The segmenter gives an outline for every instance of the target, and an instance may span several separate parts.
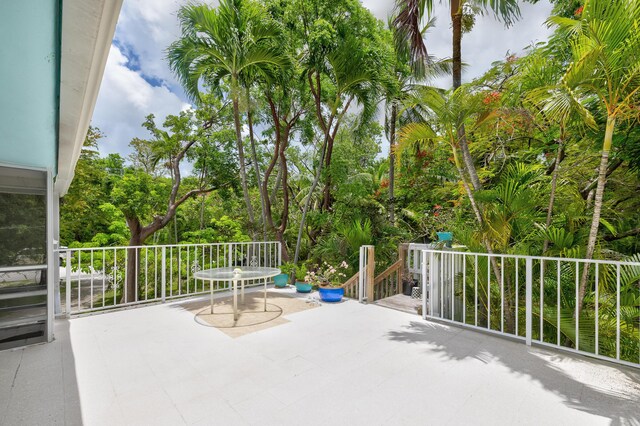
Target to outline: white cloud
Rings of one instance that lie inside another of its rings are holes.
[[[153,86],[149,83],[137,72],[127,68],[128,59],[117,46],[112,45],[110,51],[95,111],[92,124],[100,128],[107,137],[101,141],[101,150],[104,154],[117,152],[125,155],[129,152],[128,144],[133,137],[149,137],[148,132],[140,126],[149,112],[154,114],[159,125],[167,114],[176,114],[190,106],[165,86]]]
[[[116,31],[115,38],[119,45],[135,53],[139,68],[147,76],[161,80],[174,90],[179,89],[179,85],[171,72],[165,59],[165,50],[180,34],[177,16],[177,10],[184,1],[172,0],[126,0],[123,4]]]
[[[177,80],[171,71],[165,58],[167,47],[181,35],[177,15],[180,6],[187,4],[188,0],[125,0],[123,5],[116,32],[115,39],[122,45],[131,50],[136,54],[141,71],[147,76],[161,80],[173,90],[183,96],[183,92]],[[218,1],[205,1],[212,6],[217,6]]]
[[[394,0],[388,0],[384,1],[376,0],[361,0],[362,4],[371,11],[374,16],[379,19],[386,23],[387,21],[387,17],[390,16],[393,10],[395,2]]]

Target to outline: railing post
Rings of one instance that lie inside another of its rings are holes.
[[[375,301],[374,294],[375,272],[375,250],[374,246],[367,246],[367,250],[368,254],[367,257],[366,276],[367,292],[366,290],[367,298],[367,302],[371,303]]]
[[[162,246],[162,256],[161,277],[161,295],[162,303],[164,303],[166,299],[166,246]],[[157,297],[157,294],[154,296]]]
[[[436,262],[435,260],[436,258],[433,252],[430,252],[429,257],[429,273],[428,271],[429,279],[429,315],[435,316],[435,312],[434,303],[436,302],[435,297],[435,293],[434,288],[438,288],[437,285],[434,287],[434,283],[437,276],[435,270]],[[426,269],[424,273],[426,276]]]
[[[358,288],[358,299],[360,303],[364,303],[363,302],[365,298],[364,292],[365,268],[366,246],[361,246],[359,250],[359,265]]]
[[[531,346],[532,342],[532,299],[533,266],[532,258],[527,256],[526,261],[526,327],[526,345]]]
[[[66,270],[65,274],[66,286],[66,297],[65,308],[67,317],[69,317],[71,313],[71,254],[70,250],[66,250]]]
[[[421,251],[422,261],[421,267],[422,295],[422,318],[426,320],[427,314],[427,250]],[[431,291],[429,291],[429,296],[431,299]]]
[[[406,267],[406,257],[408,248],[408,244],[400,244],[399,249],[399,261],[401,262],[401,266],[398,283],[397,284],[397,294],[402,294],[403,290],[403,280],[404,274]]]
[[[277,243],[277,251],[278,249],[277,258],[278,266],[279,268],[282,264],[282,244],[279,240]]]

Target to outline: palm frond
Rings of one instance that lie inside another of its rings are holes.
[[[428,64],[429,57],[423,37],[423,29],[421,26],[421,22],[426,13],[430,15],[433,5],[432,0],[397,0],[394,12],[394,18],[392,22],[392,28],[396,50],[404,54],[408,54],[413,72],[418,76],[424,76]]]

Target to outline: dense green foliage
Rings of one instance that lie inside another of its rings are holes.
[[[188,27],[216,10],[205,6],[188,6],[180,14],[185,35],[167,50],[170,59],[198,106],[198,112],[168,118],[162,131],[151,117],[143,124],[151,133],[150,140],[132,140],[133,154],[127,160],[115,154],[101,158],[97,151],[98,129],[89,132],[71,190],[62,203],[62,243],[125,244],[130,238],[125,218],[135,216],[144,223],[164,213],[173,178],[167,163],[189,137],[199,138],[182,165],[189,170],[179,194],[213,183],[213,191],[188,198],[171,221],[153,237],[153,242],[208,241],[230,237],[259,238],[262,221],[268,221],[267,238],[273,238],[286,210],[286,228],[281,231],[286,259],[296,247],[296,234],[306,202],[310,201],[300,244],[300,259],[333,256],[335,261],[352,256],[348,230],[356,227],[368,235],[359,238],[389,250],[401,241],[434,239],[436,231],[454,231],[457,242],[482,250],[483,237],[499,252],[541,254],[547,239],[547,254],[580,257],[584,255],[596,188],[601,144],[607,117],[606,93],[589,92],[591,87],[605,87],[605,82],[581,83],[575,73],[567,75],[586,35],[569,47],[566,32],[575,33],[583,5],[557,1],[558,30],[548,43],[530,47],[523,57],[510,56],[497,62],[481,77],[453,91],[432,88],[411,79],[408,54],[397,49],[390,32],[355,0],[312,2],[253,1],[237,0],[222,4],[210,37],[221,37],[238,25],[250,33],[223,47],[225,58],[241,53],[244,65],[217,64],[182,53],[193,43],[207,43],[207,36]],[[596,253],[600,257],[620,257],[638,252],[640,160],[637,93],[629,91],[624,116],[615,125]],[[246,173],[250,204],[257,205],[262,197],[268,198],[269,220],[258,217],[252,224],[238,192],[239,173],[233,108],[223,100],[238,100],[240,126],[246,125],[249,102],[253,112],[254,142],[244,133],[241,140],[246,150],[254,143],[258,174]],[[398,105],[395,139],[400,144],[393,148],[395,192],[389,200],[389,160],[382,157],[384,131],[375,121],[384,100]],[[474,189],[459,150],[457,126],[466,124],[466,137],[482,187]],[[553,173],[558,177],[554,205],[547,206]],[[632,69],[638,58],[627,51],[623,69]],[[482,221],[477,221],[466,187],[471,190]],[[553,218],[547,227],[544,219],[551,206]],[[387,221],[391,202],[395,223]],[[635,77],[624,73],[620,76],[632,82]],[[448,67],[441,65],[435,72],[443,73]],[[230,7],[238,15],[226,16]],[[310,192],[317,175],[318,187]]]

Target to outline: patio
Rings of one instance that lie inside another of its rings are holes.
[[[424,321],[416,315],[349,300],[335,305],[326,305],[286,315],[288,322],[233,338],[217,329],[198,324],[183,301],[57,321],[55,342],[0,353],[0,425],[42,424],[222,424],[522,424],[638,424],[640,420],[640,371],[533,347],[469,330]]]

